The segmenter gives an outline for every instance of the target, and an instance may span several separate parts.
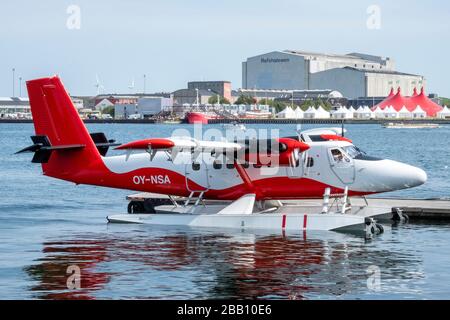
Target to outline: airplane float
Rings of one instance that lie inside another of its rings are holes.
[[[328,212],[326,208],[312,211],[302,207],[283,205],[282,200],[319,199],[337,194],[343,195],[346,202],[349,196],[362,196],[414,187],[425,183],[427,176],[423,170],[400,162],[368,156],[343,135],[344,131],[339,128],[316,129],[299,132],[298,136],[272,139],[263,150],[251,148],[249,140],[222,141],[203,141],[188,137],[149,138],[118,145],[101,133],[89,133],[58,76],[27,81],[27,86],[36,135],[31,137],[33,145],[18,152],[35,152],[32,162],[42,163],[43,175],[76,183],[160,194],[169,196],[171,203],[158,206],[151,200],[130,203],[129,210],[132,214],[113,215],[108,217],[109,222],[123,222],[199,226],[203,227],[278,228],[285,230],[337,230],[365,226],[374,229],[374,221],[369,213],[352,214],[351,207],[344,204],[341,214]],[[106,156],[108,149],[113,146],[126,152],[122,155]],[[174,200],[175,196],[187,198],[184,204]],[[222,201],[205,206],[203,202],[210,200]]]

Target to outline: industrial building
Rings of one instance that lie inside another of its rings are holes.
[[[186,104],[207,104],[210,98],[219,94],[210,90],[200,89],[180,89],[173,92],[173,101],[174,105],[179,106]]]
[[[344,105],[347,104],[347,100],[340,92],[333,90],[286,90],[264,89],[240,89],[232,91],[232,97],[231,102],[235,103],[239,96],[244,95],[253,97],[258,103],[262,100],[272,100],[286,102],[291,102],[294,104],[299,105],[308,100],[320,100],[329,102],[333,105],[338,104]]]
[[[114,115],[115,119],[126,119],[132,116],[138,118],[145,118],[153,116],[163,111],[171,111],[173,104],[172,98],[160,97],[142,97],[137,100],[137,103],[118,103],[114,104]]]
[[[422,76],[395,71],[395,61],[389,58],[358,53],[352,53],[344,55],[315,53],[291,50],[275,51],[248,58],[242,64],[242,88],[247,89],[273,89],[296,90],[337,90],[345,97],[351,99],[362,97],[379,97],[386,96],[392,87],[400,87],[403,92],[410,92],[416,87],[425,86],[426,79]]]
[[[130,94],[100,94],[94,97],[90,97],[88,103],[85,103],[85,107],[86,106],[93,109],[100,110],[104,109],[106,107],[112,106],[116,104],[137,104],[140,98],[149,97],[161,97],[170,98],[172,94],[164,92],[158,93],[152,93],[146,94],[142,93]]]
[[[231,99],[231,82],[229,81],[191,81],[193,82],[188,82],[188,89],[195,90],[195,89],[202,90],[208,90],[213,92],[229,100]]]
[[[31,112],[29,100],[28,98],[16,97],[0,97],[0,118],[31,118]]]

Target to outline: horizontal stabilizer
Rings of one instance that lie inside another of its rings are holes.
[[[100,132],[96,133],[91,133],[90,135],[96,146],[99,152],[102,156],[106,156],[110,146],[111,147],[120,146],[121,144],[120,143],[116,143],[113,139],[108,140],[103,132]]]
[[[60,145],[56,146],[51,146],[50,142],[47,136],[38,135],[36,136],[31,136],[32,142],[33,140],[33,145],[27,147],[15,153],[17,154],[27,152],[34,152],[35,154],[32,160],[33,163],[47,163],[53,151],[64,150],[72,150],[81,149],[86,146],[82,144]]]

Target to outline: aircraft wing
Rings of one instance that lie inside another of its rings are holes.
[[[242,149],[242,144],[223,141],[204,141],[191,138],[175,137],[171,137],[169,138],[154,138],[138,140],[121,145],[115,148],[115,150],[126,150],[130,153],[135,150],[145,151],[151,154],[151,161],[158,151],[166,151],[171,153],[172,161],[179,152],[188,151],[194,154],[199,154],[202,152],[221,153],[230,152],[236,152]]]

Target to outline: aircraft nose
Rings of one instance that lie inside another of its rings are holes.
[[[388,173],[388,179],[391,179],[393,189],[397,189],[410,188],[422,185],[427,181],[427,175],[425,171],[421,169],[407,164],[401,163],[394,161],[390,161],[390,168],[387,173]]]
[[[415,184],[416,182],[415,186],[418,186],[424,184],[427,180],[427,175],[425,171],[419,168],[417,168],[415,167],[414,177],[413,177]]]

